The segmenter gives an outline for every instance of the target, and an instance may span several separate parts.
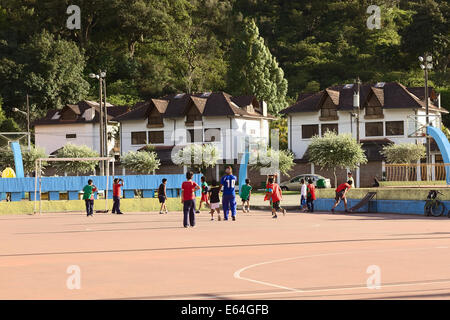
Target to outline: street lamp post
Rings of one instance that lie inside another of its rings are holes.
[[[104,118],[103,109],[103,91],[102,93],[103,85],[103,80],[106,76],[106,72],[99,71],[99,73],[98,74],[90,73],[89,76],[90,78],[94,78],[99,80],[99,118],[100,148],[100,156],[103,157],[105,156],[105,150],[104,152],[106,138],[104,128],[104,123],[103,116]],[[105,166],[103,161],[100,161],[100,175],[104,175],[105,170]],[[106,108],[106,104],[105,102],[105,106]]]
[[[424,54],[425,58],[421,56],[419,58],[420,64],[421,62],[420,67],[424,70],[425,86],[425,97],[426,119],[426,126],[430,126],[429,119],[429,107],[428,86],[428,73],[433,67],[432,60],[433,62],[432,56],[427,54]],[[427,167],[430,162],[430,140],[428,136],[426,138],[426,161]]]
[[[104,151],[105,155],[103,156],[108,156],[108,121],[107,102],[106,83],[106,78],[105,80],[106,75],[106,71],[102,74],[104,75],[103,80],[103,84],[104,104],[104,112],[103,110],[104,116]],[[106,164],[108,165],[107,161]]]
[[[354,115],[356,119],[356,138],[358,145],[360,142],[360,88],[361,82],[359,78],[360,77],[358,77],[355,82],[356,82],[355,88],[353,96],[353,108],[356,113]],[[356,186],[354,187],[359,187],[360,181],[360,172],[359,163],[356,172],[357,176],[356,177]]]
[[[25,112],[17,108],[12,108],[13,112],[17,112],[21,113],[25,115],[27,119],[27,123],[28,149],[30,152],[31,148],[31,140],[30,121],[30,117],[29,100],[29,96],[27,93],[26,98],[26,109],[27,111]]]

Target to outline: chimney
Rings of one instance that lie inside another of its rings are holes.
[[[356,108],[360,108],[360,82],[361,84],[359,77],[358,77],[354,86],[355,88],[353,96],[353,106],[356,110]]]
[[[355,109],[360,107],[360,96],[358,91],[354,91],[353,98],[353,108],[355,108]]]
[[[265,101],[261,101],[261,105],[262,113],[263,116],[267,116],[268,115],[267,104]]]

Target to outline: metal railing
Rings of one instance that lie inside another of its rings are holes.
[[[436,163],[432,164],[386,164],[385,167],[386,177],[386,181],[435,181],[446,180],[446,168],[450,170],[450,163],[445,164],[443,163]]]

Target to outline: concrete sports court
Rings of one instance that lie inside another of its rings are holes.
[[[197,228],[184,229],[181,224],[181,212],[162,215],[155,213],[129,213],[124,215],[98,214],[89,219],[80,213],[45,214],[40,216],[22,215],[0,215],[0,299],[289,299],[450,299],[450,219],[388,214],[365,214],[297,213],[291,212],[275,220],[267,210],[248,214],[239,213],[236,222],[212,221],[206,212],[197,215]],[[70,265],[79,267],[81,288],[69,290],[66,281],[72,276]],[[378,269],[381,288],[368,289],[367,280],[373,287],[373,270]]]

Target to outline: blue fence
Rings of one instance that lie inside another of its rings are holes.
[[[123,198],[135,198],[135,190],[141,190],[143,198],[153,198],[163,178],[167,179],[166,189],[168,197],[177,197],[180,193],[182,182],[186,180],[185,175],[181,174],[174,175],[143,175],[121,176],[115,176],[114,178],[120,178],[124,179]],[[48,193],[49,200],[60,200],[60,193],[68,193],[68,200],[78,200],[80,192],[91,178],[100,191],[106,188],[106,176],[71,176],[69,177],[42,177],[41,190],[42,193]],[[34,201],[35,178],[31,177],[23,178],[8,178],[0,179],[0,200],[6,199],[6,193],[11,193],[11,201],[19,201],[23,199],[25,191],[30,195],[29,199]],[[108,198],[112,198],[112,190],[113,178],[109,177],[108,188]],[[196,174],[192,180],[200,184],[201,174]],[[37,195],[37,200],[39,200],[39,191]]]

